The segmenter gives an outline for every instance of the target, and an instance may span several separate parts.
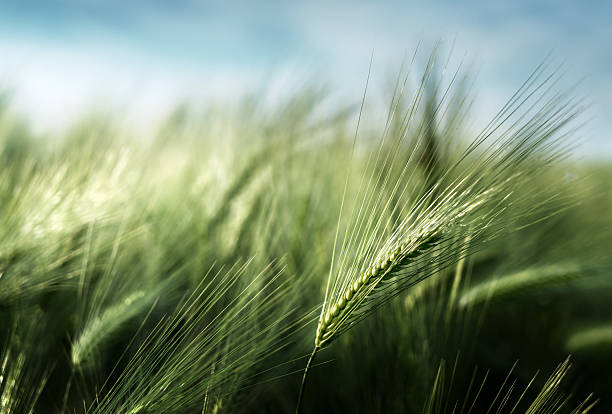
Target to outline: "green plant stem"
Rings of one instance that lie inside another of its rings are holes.
[[[320,347],[315,346],[312,352],[305,368],[298,397],[296,409],[296,414],[299,414],[301,410],[303,395],[305,391],[305,387],[308,374],[311,366]]]

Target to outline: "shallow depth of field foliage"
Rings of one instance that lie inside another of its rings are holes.
[[[557,86],[558,72],[548,61],[539,66],[489,124],[475,130],[472,111],[473,80],[449,68],[444,78],[436,68],[445,61],[434,54],[426,65],[406,64],[392,84],[383,118],[370,108],[371,84],[362,105],[332,106],[325,91],[308,87],[272,105],[256,94],[233,105],[211,105],[204,110],[181,106],[144,137],[113,117],[98,115],[80,121],[61,134],[37,135],[14,114],[7,94],[0,105],[0,413],[217,413],[258,412],[571,413],[612,412],[612,256],[612,166],[572,158],[585,118],[580,101]]]

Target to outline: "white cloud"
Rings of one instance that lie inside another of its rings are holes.
[[[608,135],[612,121],[612,57],[606,39],[612,38],[612,28],[606,21],[606,13],[567,2],[532,3],[448,2],[410,4],[403,2],[306,2],[214,5],[193,1],[183,8],[147,7],[145,3],[89,3],[95,7],[104,7],[115,16],[125,12],[118,23],[111,24],[92,15],[75,24],[74,30],[63,28],[75,38],[47,39],[40,34],[4,36],[0,43],[0,81],[16,90],[17,105],[42,128],[60,126],[88,110],[93,103],[124,108],[137,119],[152,120],[183,98],[197,98],[238,96],[246,89],[266,80],[271,72],[279,74],[297,73],[299,79],[309,72],[325,77],[341,93],[354,100],[360,99],[371,51],[375,53],[374,80],[383,80],[422,40],[426,51],[440,36],[450,43],[455,41],[454,65],[465,57],[468,69],[479,68],[479,105],[476,109],[478,118],[485,119],[495,111],[550,50],[566,62],[568,82],[588,76],[578,92],[593,97],[595,119],[591,127],[594,137],[587,146],[592,153],[603,148],[612,155],[612,140]]]

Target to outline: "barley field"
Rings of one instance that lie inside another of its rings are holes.
[[[144,137],[116,116],[94,112],[60,133],[39,134],[13,111],[9,94],[3,96],[0,110],[0,413],[143,413],[604,413],[612,411],[612,186],[612,164],[573,156],[589,114],[581,99],[558,85],[559,70],[544,60],[488,122],[477,130],[473,124],[471,76],[459,70],[448,82],[441,82],[434,53],[426,65],[408,64],[398,71],[381,117],[372,113],[367,79],[354,87],[364,89],[363,101],[330,108],[324,89],[308,86],[269,106],[256,93],[232,104],[215,103],[203,108],[179,106]]]

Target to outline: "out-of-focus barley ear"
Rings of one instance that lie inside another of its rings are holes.
[[[562,284],[580,277],[584,274],[583,268],[575,263],[558,263],[549,265],[532,267],[481,282],[471,287],[461,295],[458,304],[459,307],[468,307],[482,304],[486,302],[500,299],[524,291]]]

